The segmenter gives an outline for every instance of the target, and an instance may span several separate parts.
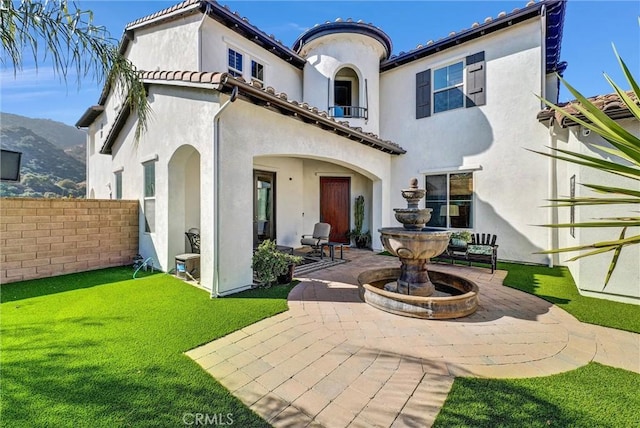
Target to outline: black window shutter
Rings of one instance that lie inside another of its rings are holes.
[[[431,69],[427,70],[416,74],[416,119],[431,116]]]
[[[466,57],[466,72],[467,82],[466,105],[467,108],[486,104],[486,78],[485,74],[486,67],[484,51],[480,52]]]

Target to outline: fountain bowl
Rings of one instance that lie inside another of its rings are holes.
[[[395,217],[397,221],[403,224],[404,229],[411,230],[421,230],[425,225],[431,218],[432,209],[400,208],[394,209]]]
[[[449,244],[450,232],[427,231],[417,230],[410,230],[398,227],[380,228],[379,230],[383,246],[389,253],[402,259],[423,259],[427,260],[435,257],[443,253]]]
[[[441,286],[449,287],[457,291],[456,295],[444,296],[419,296],[396,293],[384,289],[385,284],[395,281],[401,274],[401,268],[383,268],[362,272],[358,277],[360,299],[370,305],[386,312],[409,317],[425,319],[450,319],[468,316],[476,311],[478,304],[478,287],[474,282],[462,277],[452,274],[433,270],[429,271],[430,278],[436,285],[436,289]]]

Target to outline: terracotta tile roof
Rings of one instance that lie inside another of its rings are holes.
[[[621,119],[633,117],[633,115],[616,92],[610,94],[594,96],[587,99],[599,109],[613,119]],[[564,127],[577,125],[577,123],[555,111],[555,110],[548,107],[537,113],[537,118],[540,122],[547,121],[552,118]],[[585,118],[574,106],[580,103],[576,100],[558,104],[564,111],[574,115],[579,118],[584,120]],[[626,93],[639,104],[640,103],[632,90]]]
[[[162,18],[174,14],[179,11],[186,12],[198,9],[201,3],[201,0],[186,0],[182,2],[170,7],[156,12],[150,15],[143,17],[131,22],[126,25],[125,29],[128,30],[141,24],[157,20],[158,18]]]
[[[328,113],[308,104],[289,99],[285,92],[277,92],[271,87],[263,88],[259,83],[248,83],[241,78],[235,78],[226,73],[214,72],[172,71],[146,71],[141,73],[141,78],[145,83],[154,84],[172,84],[184,86],[195,85],[199,86],[210,85],[212,89],[230,94],[234,87],[238,88],[238,95],[244,99],[255,104],[284,115],[293,117],[304,122],[384,152],[399,155],[407,152],[397,144],[390,141],[381,139],[377,134],[363,131],[360,127],[351,127],[348,121],[338,121],[328,115]],[[108,135],[101,152],[106,154],[110,152],[117,136],[124,125],[126,118],[119,115]],[[130,114],[127,110],[126,115]]]

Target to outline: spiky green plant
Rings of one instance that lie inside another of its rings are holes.
[[[111,38],[107,28],[93,24],[93,11],[80,9],[73,3],[69,4],[67,0],[50,1],[42,0],[23,0],[19,2],[8,0],[0,0],[0,39],[2,43],[2,53],[0,63],[6,66],[8,61],[17,75],[23,68],[24,52],[29,52],[37,69],[41,61],[49,61],[54,71],[65,83],[71,72],[75,73],[77,85],[86,77],[92,77],[97,81],[115,89],[138,116],[135,137],[137,142],[146,129],[151,112],[143,82],[139,78],[136,67],[119,52],[116,39]]]
[[[610,155],[608,160],[571,151],[549,147],[551,153],[535,152],[552,158],[585,166],[610,174],[624,177],[640,182],[640,139],[629,132],[608,116],[562,78],[559,78],[578,102],[571,105],[585,118],[581,119],[577,114],[571,114],[561,107],[541,98],[551,109],[599,135],[611,145],[611,147],[591,143],[587,144]],[[640,226],[640,217],[634,208],[640,207],[640,191],[632,188],[623,188],[594,183],[582,183],[581,185],[603,195],[595,197],[576,197],[552,199],[553,207],[569,207],[603,205],[632,205],[634,214],[627,217],[600,218],[590,222],[562,224],[549,224],[544,226],[555,228],[612,228],[621,229],[618,237],[610,240],[572,247],[554,249],[541,252],[547,254],[578,251],[580,254],[570,259],[572,261],[585,257],[608,252],[614,252],[605,280],[605,289],[616,266],[622,249],[627,246],[640,244],[640,234],[626,236],[630,228]],[[628,92],[624,91],[605,73],[605,78],[636,119],[640,120],[640,88],[625,63],[614,48],[614,53],[632,90]]]

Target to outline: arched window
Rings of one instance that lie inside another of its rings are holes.
[[[334,79],[333,97],[334,103],[329,109],[331,116],[335,117],[356,118],[367,118],[367,109],[360,106],[360,82],[357,74],[352,68],[344,67],[337,72]]]

